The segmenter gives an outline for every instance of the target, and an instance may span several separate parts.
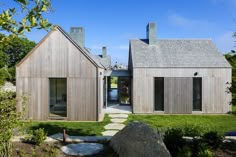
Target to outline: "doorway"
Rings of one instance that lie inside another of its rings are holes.
[[[49,117],[67,117],[67,87],[66,78],[50,78],[49,81]]]

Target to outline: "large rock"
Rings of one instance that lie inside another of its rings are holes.
[[[129,123],[125,128],[112,137],[111,142],[111,146],[119,155],[119,157],[171,157],[171,156],[164,143],[162,140],[161,136],[148,126],[146,124],[139,122],[132,122],[134,123]]]

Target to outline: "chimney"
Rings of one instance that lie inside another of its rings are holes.
[[[104,45],[102,48],[102,58],[106,58],[107,54],[107,49]]]
[[[156,44],[156,24],[152,22],[151,22],[147,25],[146,29],[146,33],[149,44],[149,45],[153,45]]]
[[[82,27],[71,27],[70,30],[70,37],[78,44],[83,47],[84,47],[85,40],[84,37],[84,28]]]

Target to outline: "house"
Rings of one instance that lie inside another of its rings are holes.
[[[17,96],[25,95],[28,96],[29,102],[27,117],[38,120],[57,119],[63,119],[77,121],[97,121],[103,119],[103,115],[102,111],[103,105],[103,78],[105,67],[100,63],[109,64],[109,56],[106,56],[106,51],[104,47],[103,58],[92,55],[84,46],[84,29],[80,27],[72,27],[68,35],[61,27],[57,26],[49,33],[39,43],[16,67],[16,78]],[[17,106],[19,110],[23,107],[20,101]]]
[[[231,81],[231,67],[222,54],[220,54],[216,47],[210,39],[160,39],[156,38],[156,27],[155,23],[149,23],[147,26],[147,39],[130,40],[129,51],[129,67],[132,77],[131,81],[132,87],[131,91],[132,95],[131,99],[133,107],[133,113],[156,113],[179,114],[204,113],[226,113],[230,111],[231,94],[227,90]]]
[[[75,121],[99,121],[103,119],[104,113],[104,108],[109,108],[111,104],[120,104],[130,107],[133,113],[180,114],[203,113],[226,113],[230,111],[231,94],[227,91],[231,82],[231,66],[217,49],[210,39],[162,39],[156,38],[156,27],[155,23],[149,23],[147,27],[147,39],[140,39],[130,40],[129,49],[129,57],[128,70],[120,69],[115,70],[111,68],[111,59],[107,52],[106,47],[102,47],[102,55],[94,56],[84,44],[84,29],[81,27],[72,27],[69,34],[64,31],[61,27],[57,26],[43,38],[35,48],[20,62],[16,65],[16,86],[17,96],[28,95],[29,104],[26,117],[37,120],[60,119]],[[115,90],[111,84],[112,77],[116,77],[118,86]],[[19,111],[23,108],[22,103],[18,102],[17,107]],[[117,93],[114,100],[112,95],[114,91]]]

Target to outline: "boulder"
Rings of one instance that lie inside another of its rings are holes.
[[[111,140],[110,145],[119,156],[120,157],[171,157],[171,156],[164,143],[160,135],[148,126],[146,124],[139,122],[133,122],[131,123],[130,123],[123,129],[111,138]]]

